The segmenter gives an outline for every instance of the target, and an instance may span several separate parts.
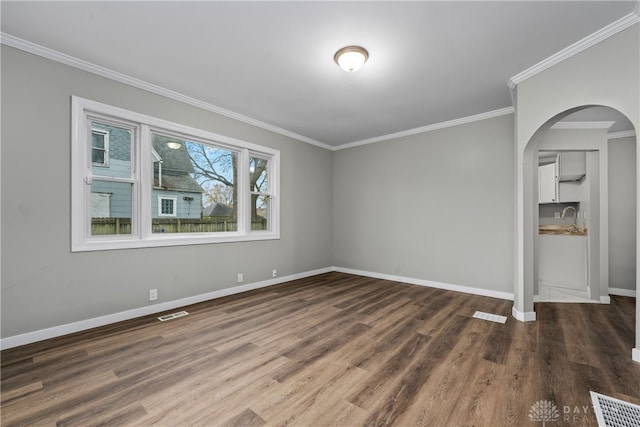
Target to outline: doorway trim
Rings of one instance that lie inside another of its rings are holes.
[[[588,264],[589,298],[594,302],[607,304],[611,301],[608,293],[609,287],[609,241],[608,214],[609,210],[608,189],[609,185],[608,158],[608,145],[607,128],[563,128],[542,126],[540,132],[535,132],[528,144],[534,144],[533,157],[524,161],[533,161],[534,169],[538,164],[538,156],[539,150],[565,151],[583,151],[588,152],[586,156],[588,176],[589,181],[595,177],[598,181],[590,183],[589,193],[590,215],[589,219],[591,224],[587,233],[587,243],[590,249],[588,253]],[[535,203],[533,220],[534,238],[534,273],[533,290],[538,280],[537,260],[539,255],[538,222],[538,204]],[[533,186],[534,192],[531,196],[537,201],[537,180],[534,176]],[[590,168],[588,164],[596,159],[597,164]],[[558,119],[554,117],[547,123],[551,125]]]

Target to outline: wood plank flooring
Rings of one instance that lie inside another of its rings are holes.
[[[631,361],[631,350],[634,345],[635,298],[613,297],[610,305],[540,303],[536,307],[538,322],[520,323],[509,317],[513,302],[339,273],[330,273],[185,307],[191,315],[162,323],[150,316],[4,351],[1,368],[1,426],[99,426],[272,426],[283,425],[306,426],[541,426],[529,418],[529,410],[538,400],[553,401],[561,416],[545,425],[597,425],[590,403],[590,390],[640,404],[640,364]],[[509,316],[506,325],[471,318],[476,310]]]

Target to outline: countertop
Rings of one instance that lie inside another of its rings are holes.
[[[584,236],[588,235],[587,234],[587,228],[579,226],[562,224],[551,224],[547,225],[539,225],[539,234],[552,235]]]

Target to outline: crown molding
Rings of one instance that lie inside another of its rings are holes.
[[[509,88],[513,90],[520,83],[557,64],[610,37],[639,22],[640,22],[640,16],[638,12],[638,7],[636,4],[636,10],[568,47],[509,79],[508,84]]]
[[[491,111],[475,115],[452,120],[394,133],[353,142],[340,145],[333,147],[334,151],[365,145],[376,143],[408,136],[460,125],[484,120],[514,113],[514,107],[508,107]]]
[[[559,130],[557,129],[566,130],[570,130],[583,129],[581,130],[590,129],[608,129],[616,123],[613,121],[588,121],[584,122],[558,122],[553,125],[550,129]]]
[[[156,94],[254,126],[303,142],[332,151],[378,142],[463,124],[513,113],[515,108],[509,107],[459,119],[372,138],[336,146],[327,144],[240,114],[142,80],[72,56],[25,40],[0,31],[0,43],[66,65]]]
[[[608,140],[625,138],[631,137],[635,137],[637,133],[633,130],[629,130],[627,131],[623,131],[611,133],[607,134],[607,138]]]
[[[72,56],[19,38],[3,32],[0,35],[0,42],[5,45],[91,73],[103,77],[177,101],[208,111],[272,132],[303,142],[329,150],[333,150],[332,146],[298,134],[243,115],[186,95],[173,91],[145,81]]]

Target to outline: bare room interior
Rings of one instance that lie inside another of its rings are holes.
[[[637,302],[639,239],[637,130],[640,125],[640,1],[257,1],[4,1],[0,2],[1,75],[0,422],[3,426],[61,425],[166,426],[370,426],[526,426],[547,425],[640,426],[640,306]]]

